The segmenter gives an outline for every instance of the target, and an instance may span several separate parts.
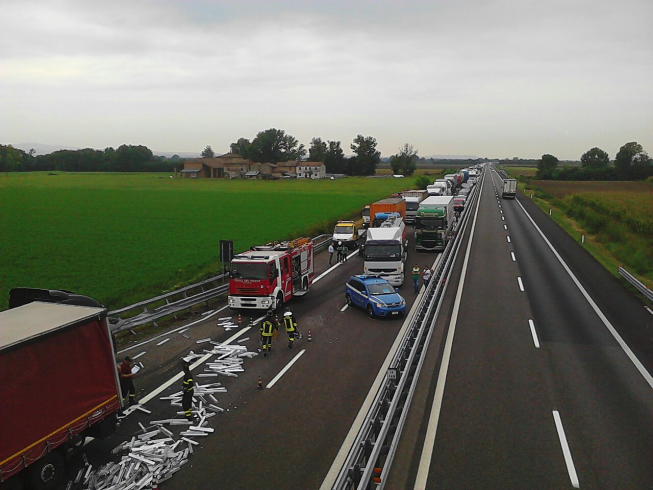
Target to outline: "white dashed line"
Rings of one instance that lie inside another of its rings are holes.
[[[303,349],[278,373],[273,379],[266,387],[266,389],[269,389],[273,387],[276,383],[290,368],[306,351],[307,350]]]
[[[334,265],[325,271],[316,278],[314,279],[312,284],[314,284],[329,273],[333,271],[336,268],[342,264],[339,262]],[[352,257],[359,252],[355,251],[353,252],[347,256],[347,260],[348,259]]]
[[[508,225],[504,224],[504,229],[507,230],[507,226]]]
[[[511,252],[511,257],[513,262],[516,262],[516,258],[514,252]]]
[[[524,288],[523,283],[521,277],[516,278],[518,279],[519,286],[521,291],[523,292],[525,291]]]
[[[534,323],[532,319],[529,319],[529,324],[533,339],[535,347],[539,349],[540,348],[540,344],[538,338],[535,328]]]
[[[507,242],[510,243],[511,241],[509,234],[507,237],[506,235]]]
[[[572,457],[561,420],[560,416],[558,411],[553,411],[553,415],[557,431],[559,438],[570,479],[573,487],[575,488],[579,488],[579,482],[574,465]]]
[[[349,305],[347,304],[346,303],[340,311],[343,312],[347,309]]]

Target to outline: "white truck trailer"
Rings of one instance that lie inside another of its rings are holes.
[[[504,179],[503,182],[502,194],[502,198],[507,199],[515,199],[517,187],[517,179]]]
[[[379,227],[369,229],[363,252],[365,275],[384,277],[391,285],[398,286],[403,285],[405,274],[405,263],[407,256],[407,245],[405,225],[401,217],[390,217]]]

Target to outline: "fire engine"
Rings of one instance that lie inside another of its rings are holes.
[[[230,272],[228,304],[231,309],[243,308],[252,309],[280,309],[284,303],[294,296],[302,296],[307,293],[314,277],[314,259],[313,244],[311,238],[300,238],[285,242],[272,242],[264,245],[251,247],[249,251],[236,255],[231,262]]]

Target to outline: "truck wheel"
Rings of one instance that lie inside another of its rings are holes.
[[[373,308],[371,304],[368,304],[367,309],[367,313],[369,318],[374,318],[374,312]]]
[[[346,302],[348,306],[351,306],[352,304],[351,296],[348,293],[346,296]]]
[[[63,479],[65,469],[64,458],[58,451],[53,451],[40,459],[29,467],[28,481],[29,487],[35,490],[48,490],[55,489]]]

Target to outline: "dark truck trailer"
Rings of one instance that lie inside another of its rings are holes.
[[[0,415],[2,422],[0,453],[0,483],[1,489],[19,477],[28,488],[45,489],[55,488],[64,476],[65,462],[69,449],[82,442],[86,436],[105,437],[114,431],[116,420],[115,413],[122,407],[112,340],[106,318],[107,310],[89,298],[58,291],[16,289],[11,291],[10,309],[0,313]],[[76,302],[99,305],[83,306],[56,302]],[[32,301],[35,297],[44,301]]]

